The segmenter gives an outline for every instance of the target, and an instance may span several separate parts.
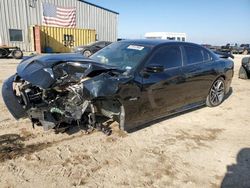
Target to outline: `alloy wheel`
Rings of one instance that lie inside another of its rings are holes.
[[[215,81],[210,91],[210,101],[214,107],[215,106],[216,106],[220,104],[223,100],[225,93],[225,87],[224,83],[222,79],[219,79]]]

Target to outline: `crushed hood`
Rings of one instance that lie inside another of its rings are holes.
[[[117,67],[107,65],[99,63],[94,61],[89,58],[84,57],[80,54],[68,53],[64,53],[66,54],[58,54],[40,55],[31,57],[24,60],[18,65],[17,70],[17,75],[21,77],[25,80],[31,83],[44,89],[48,89],[49,87],[55,83],[57,78],[54,76],[53,67],[61,63],[67,62],[67,63],[71,64],[77,68],[81,69],[85,71],[83,76],[87,76],[89,74],[94,71],[111,70],[117,69]]]

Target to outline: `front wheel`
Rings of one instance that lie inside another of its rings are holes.
[[[214,107],[220,105],[223,101],[225,94],[225,82],[223,78],[221,77],[219,78],[215,81],[210,89],[209,93],[206,100],[206,105],[210,107]]]

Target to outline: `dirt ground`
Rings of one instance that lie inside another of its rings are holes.
[[[101,132],[97,132],[87,135],[80,131],[71,132],[71,134],[64,133],[56,134],[52,131],[45,132],[41,127],[32,128],[31,123],[27,120],[16,121],[11,116],[3,103],[2,97],[0,97],[0,187],[87,187],[191,187],[250,187],[250,80],[238,80],[238,71],[242,56],[238,55],[235,59],[235,74],[232,85],[232,94],[219,107],[213,108],[203,107],[162,121],[137,131],[128,134],[115,129],[112,135],[108,137]],[[0,61],[0,90],[4,79],[15,72],[18,60],[6,59]]]

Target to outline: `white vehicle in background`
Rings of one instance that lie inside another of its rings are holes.
[[[145,38],[148,39],[162,39],[173,40],[182,41],[186,41],[186,33],[182,33],[166,32],[149,32],[145,34]]]

